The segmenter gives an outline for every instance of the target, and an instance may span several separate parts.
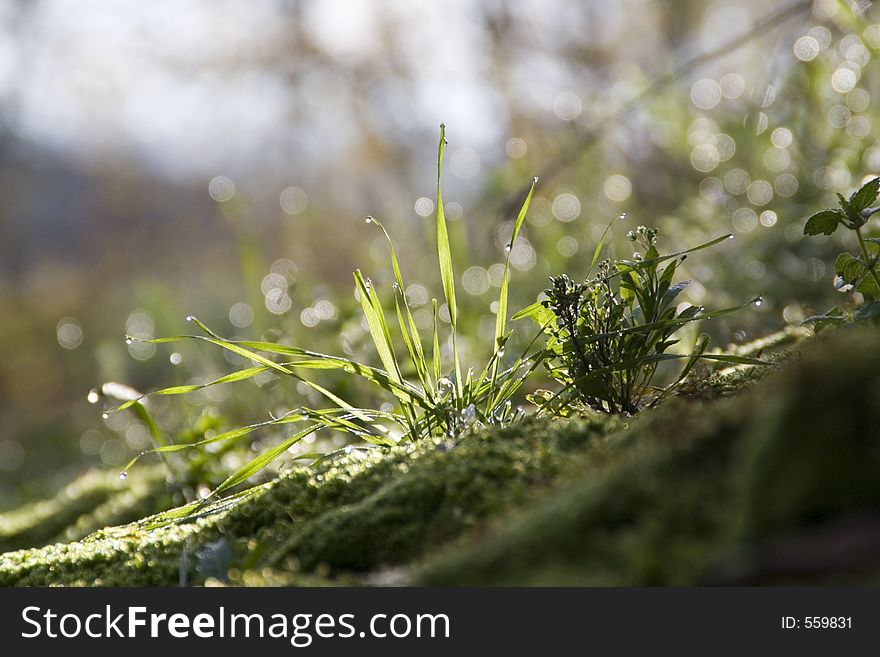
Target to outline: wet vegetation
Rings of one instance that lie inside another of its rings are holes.
[[[736,39],[647,82],[633,78],[604,118],[589,116],[588,98],[561,92],[552,104],[556,119],[570,123],[576,140],[526,127],[503,142],[507,160],[480,181],[480,196],[461,192],[476,151],[455,141],[457,125],[441,126],[438,151],[410,213],[371,198],[344,227],[366,245],[321,242],[332,213],[296,185],[284,187],[280,209],[299,223],[292,235],[260,225],[245,196],[225,175],[212,178],[208,191],[230,230],[223,257],[200,262],[207,278],[178,284],[158,266],[147,283],[133,275],[120,283],[125,333],[65,314],[53,335],[76,376],[78,402],[54,402],[58,450],[35,462],[45,427],[25,451],[25,433],[0,441],[0,462],[11,501],[0,506],[0,585],[643,585],[880,583],[879,439],[880,348],[880,147],[875,128],[880,81],[871,65],[880,50],[877,11],[829,1],[793,3],[769,14]],[[773,32],[786,45],[776,58],[787,66],[771,82],[715,61]],[[0,382],[21,378],[14,354],[0,369]],[[5,329],[27,334],[27,318],[16,317]],[[438,143],[434,135],[413,140],[424,153]]]

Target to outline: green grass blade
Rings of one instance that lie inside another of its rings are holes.
[[[505,266],[502,277],[497,309],[494,339],[494,350],[500,349],[500,342],[505,333],[507,316],[509,283],[510,262],[514,245],[528,211],[538,179],[535,177],[516,219],[510,242],[507,246],[507,254]]]
[[[610,280],[624,273],[637,271],[655,266],[663,262],[706,249],[734,237],[733,233],[729,233],[722,236],[688,249],[674,253],[650,258],[640,261],[618,261],[618,270],[606,277],[598,278],[588,282],[590,285],[601,280]],[[621,268],[621,264],[626,265]]]
[[[321,428],[321,424],[313,424],[296,433],[275,446],[263,452],[229,476],[226,480],[216,487],[206,499],[212,498],[231,488],[244,482],[262,470],[285,452],[285,451],[311,433]]]
[[[545,308],[542,303],[543,302],[538,301],[522,309],[513,315],[511,319],[514,321],[533,316],[535,315]]]
[[[428,374],[428,367],[425,357],[419,332],[407,300],[405,291],[406,289],[394,246],[389,234],[382,223],[374,217],[367,217],[367,222],[377,225],[383,233],[389,245],[391,262],[395,280],[395,304],[398,321],[406,346],[420,382],[426,391],[433,390]],[[403,302],[403,310],[401,309],[400,298]]]
[[[139,419],[146,425],[151,436],[157,447],[163,447],[168,445],[169,443],[165,436],[143,404],[139,403],[134,403],[132,410]]]
[[[756,303],[757,298],[741,305],[692,316],[681,316],[671,319],[656,321],[627,327],[617,331],[594,334],[580,340],[581,344],[588,344],[610,338],[635,333],[642,333],[682,326],[691,322],[715,318],[739,311]]]
[[[615,222],[624,218],[625,214],[620,214],[609,222],[606,226],[594,251],[590,266],[588,270],[587,277],[591,274],[597,263],[606,238],[611,228]]]
[[[138,403],[146,398],[157,396],[166,396],[186,394],[224,383],[236,382],[249,379],[258,374],[268,371],[270,368],[263,366],[257,366],[239,370],[230,374],[220,377],[204,384],[198,384],[182,385],[169,387],[147,393],[136,399],[126,401],[115,409],[118,411],[123,410]]]
[[[372,340],[384,369],[391,380],[398,384],[402,382],[402,378],[394,351],[390,335],[384,315],[384,311],[372,285],[365,280],[361,272],[358,270],[354,272],[354,276],[364,314]]]
[[[439,382],[442,376],[441,357],[438,334],[438,304],[437,299],[432,299],[433,325],[433,363],[435,380],[438,384],[438,390],[439,388]]]
[[[445,132],[445,125],[441,124],[440,128],[441,132],[438,151],[437,200],[436,214],[437,244],[441,278],[446,303],[449,311],[453,342],[453,356],[458,397],[461,398],[463,390],[463,385],[460,362],[457,347],[457,308],[455,290],[453,263],[442,196],[441,184],[443,157],[446,145]]]

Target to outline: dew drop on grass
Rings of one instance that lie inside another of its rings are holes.
[[[754,304],[757,306],[761,306],[763,303],[763,298],[762,296],[758,296],[754,301]]]
[[[128,474],[126,471],[124,471],[119,474],[119,476],[120,480],[124,480],[127,478]]]
[[[735,238],[735,235],[732,233],[731,233],[727,235],[727,237],[730,241],[731,240]]]
[[[505,251],[508,252],[510,252],[512,248],[512,243],[507,243],[505,247]]]
[[[373,217],[371,216],[367,216],[365,220],[365,221],[367,224],[371,224],[373,221]]]
[[[186,319],[187,322],[191,322],[194,320],[194,316],[190,315],[187,315],[185,319]]]
[[[98,391],[96,389],[92,389],[88,394],[87,399],[90,404],[94,404],[98,402],[100,398]]]
[[[107,419],[108,419],[110,415],[109,412],[103,412],[102,414],[102,418],[106,420]]]
[[[131,344],[133,343],[133,338],[130,336],[126,336],[125,339],[125,343],[130,345]]]
[[[539,181],[539,177],[538,176],[534,176],[533,181],[536,185]]]
[[[344,452],[347,454],[351,454],[353,449],[351,445],[349,445],[344,448]]]

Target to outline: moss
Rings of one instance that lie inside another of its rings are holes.
[[[298,470],[249,491],[246,495],[211,505],[183,521],[168,521],[166,516],[153,517],[125,526],[100,531],[79,542],[11,553],[0,558],[0,584],[137,585],[172,585],[180,580],[201,583],[208,578],[198,569],[198,555],[204,546],[221,540],[228,541],[231,555],[228,566],[243,574],[241,581],[255,581],[253,573],[275,566],[274,572],[289,571],[295,576],[346,577],[345,571],[363,571],[412,559],[439,541],[448,540],[487,517],[513,508],[558,478],[572,454],[588,452],[603,435],[620,425],[615,418],[547,421],[529,420],[505,429],[468,434],[455,442],[396,448],[385,453],[374,452],[362,458],[352,454],[312,470]]]
[[[616,418],[531,419],[501,430],[482,430],[452,441],[346,455],[311,469],[295,469],[271,482],[210,505],[183,519],[165,514],[98,531],[79,541],[4,554],[0,559],[0,585],[173,585],[179,583],[245,585],[321,585],[394,582],[439,585],[551,584],[842,583],[880,581],[880,480],[876,476],[880,462],[880,336],[874,331],[840,330],[776,357],[779,367],[731,371],[708,382],[714,393],[675,397],[625,423]],[[150,492],[134,493],[134,472],[125,487],[69,505],[58,500],[56,525],[43,536],[58,535],[62,523],[79,514],[68,530],[73,537],[107,519],[140,513],[155,503]]]
[[[880,566],[877,549],[880,535],[880,431],[880,349],[880,336],[874,331],[846,330],[808,346],[802,359],[791,359],[784,371],[772,373],[747,393],[728,400],[668,404],[642,417],[620,436],[613,458],[563,485],[549,501],[479,537],[432,558],[419,569],[414,581],[427,585],[566,584],[692,584],[711,581],[726,583],[848,583],[875,579]],[[813,558],[806,562],[788,558],[809,547]],[[856,522],[856,530],[837,527],[840,522]],[[844,549],[847,561],[832,558]],[[806,531],[820,532],[818,540]]]
[[[0,514],[0,551],[45,545],[52,542],[77,540],[104,526],[130,521],[155,512],[171,500],[165,489],[162,468],[144,468],[129,485],[121,481],[116,473],[92,471],[68,484],[53,498],[28,504],[5,514]]]

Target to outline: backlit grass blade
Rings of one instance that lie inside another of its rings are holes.
[[[537,301],[532,304],[522,309],[516,313],[512,316],[512,320],[517,320],[532,316],[536,314],[544,308],[542,302]]]
[[[143,395],[137,399],[127,401],[115,409],[118,410],[124,410],[129,407],[134,405],[146,398],[156,396],[182,395],[193,392],[224,383],[235,382],[245,380],[264,372],[269,371],[270,368],[263,366],[255,366],[257,367],[246,368],[218,378],[204,384],[195,384],[174,386],[150,392]]]
[[[500,349],[500,342],[505,333],[507,316],[510,266],[511,258],[516,239],[519,233],[528,211],[538,179],[535,177],[516,219],[509,244],[507,246],[507,255],[501,283],[496,316],[496,321],[494,337],[494,350]]]
[[[619,261],[626,266],[607,276],[595,279],[588,282],[592,284],[601,281],[610,280],[625,273],[636,271],[652,267],[663,262],[706,249],[710,247],[730,239],[733,239],[734,235],[730,233],[691,248],[675,253],[663,255],[639,261]]]
[[[405,380],[396,381],[384,370],[363,364],[349,359],[274,343],[257,341],[237,341],[236,343],[247,348],[285,356],[305,356],[306,359],[283,364],[295,370],[300,367],[314,369],[336,369],[357,375],[391,392],[402,392],[411,397],[414,403],[423,403],[425,399],[424,391],[420,390]]]
[[[441,357],[438,334],[438,304],[437,299],[432,299],[433,329],[433,363],[435,379],[437,382],[439,391],[439,382],[442,376]]]
[[[422,345],[421,338],[406,297],[406,289],[394,246],[389,234],[382,223],[374,217],[367,217],[367,222],[378,226],[383,233],[389,246],[392,268],[395,279],[395,304],[398,321],[407,349],[419,379],[426,391],[433,390],[428,373],[428,369]],[[401,298],[403,302],[403,311],[400,302]],[[406,322],[403,316],[405,310]]]
[[[151,436],[154,442],[157,447],[163,447],[169,444],[164,434],[142,403],[135,403],[132,409],[139,419],[146,425]]]
[[[277,445],[265,451],[237,470],[213,490],[206,499],[212,498],[231,488],[244,482],[259,472],[288,450],[288,449],[308,435],[321,428],[320,423],[309,426],[286,439]]]
[[[606,238],[611,228],[616,221],[624,218],[625,214],[620,214],[608,223],[601,236],[594,251],[590,266],[588,270],[587,277],[591,274],[597,263]]]
[[[372,285],[365,280],[361,272],[358,270],[353,273],[363,311],[371,337],[384,369],[392,381],[400,383],[402,379],[394,352],[392,343],[381,305]]]
[[[240,427],[191,443],[178,443],[142,451],[129,461],[123,469],[123,473],[130,469],[144,456],[151,454],[162,454],[196,448],[212,444],[236,440],[252,433],[262,428],[278,424],[301,421],[306,417],[301,413],[293,413],[283,417]]]
[[[457,347],[457,306],[456,301],[453,264],[442,195],[441,184],[443,157],[446,145],[445,132],[445,124],[440,125],[440,138],[438,151],[437,200],[436,214],[438,254],[442,285],[445,299],[450,317],[453,345],[453,356],[456,384],[459,399],[462,395],[463,387],[460,362]]]
[[[733,313],[748,307],[758,302],[759,297],[744,304],[697,315],[680,317],[627,327],[613,332],[599,333],[580,339],[580,343],[587,344],[632,333],[645,333],[661,329],[671,328],[677,326],[682,326],[691,322],[715,318]]]
[[[279,373],[293,378],[304,383],[342,408],[358,412],[353,406],[344,400],[318,384],[301,376],[286,366],[271,360],[252,350],[218,336],[206,326],[191,315],[188,320],[193,322],[200,328],[210,335],[206,336],[190,335],[163,338],[156,338],[144,341],[154,343],[169,343],[189,339],[196,339],[205,341],[230,351],[245,358],[261,364]]]

